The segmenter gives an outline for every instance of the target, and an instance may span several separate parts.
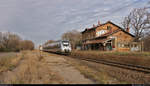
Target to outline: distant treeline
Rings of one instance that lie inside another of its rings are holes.
[[[4,33],[0,32],[0,52],[8,52],[13,51],[28,50],[33,50],[34,48],[34,43],[30,40],[22,40],[19,35],[13,33],[7,32],[2,32]]]

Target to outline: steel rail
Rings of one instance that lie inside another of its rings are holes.
[[[69,55],[61,54],[59,53],[59,55],[64,55],[68,57],[72,57],[73,58],[82,60],[86,61],[93,62],[106,65],[117,67],[131,70],[139,72],[145,73],[147,73],[145,74],[150,73],[150,68],[148,67],[138,65],[128,64],[122,63],[111,61],[107,61],[102,59],[98,59],[86,58],[82,58],[76,57]],[[54,53],[57,54],[58,54],[58,53]],[[51,51],[51,53],[52,53],[52,52]]]
[[[131,70],[145,73],[150,73],[150,68],[148,67],[141,66],[137,65],[127,64],[115,62],[112,61],[100,60],[88,58],[76,58],[79,59],[92,62],[103,64],[117,67]]]

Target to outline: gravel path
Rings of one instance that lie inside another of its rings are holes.
[[[45,57],[45,61],[48,63],[49,67],[49,69],[50,67],[52,71],[57,73],[58,75],[64,79],[65,83],[72,84],[94,84],[94,82],[89,79],[85,78],[84,75],[83,75],[76,69],[70,64],[68,63],[66,59],[65,59],[61,56],[52,54],[48,54],[50,55],[44,56]]]
[[[81,74],[79,70],[77,70],[74,66],[69,63],[70,60],[65,59],[64,57],[59,55],[42,52],[36,51],[25,51],[21,53],[20,53],[18,57],[16,58],[22,57],[21,60],[17,61],[14,59],[12,59],[18,63],[19,61],[19,63],[14,69],[3,72],[0,73],[0,83],[11,84],[47,84],[95,84],[93,81],[85,77]],[[7,53],[3,53],[3,55],[1,54],[2,57],[6,55],[12,55],[12,53],[9,54]],[[11,64],[12,66],[12,63]]]

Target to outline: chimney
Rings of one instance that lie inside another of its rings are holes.
[[[127,32],[130,32],[130,28],[128,26],[126,29]]]
[[[98,21],[98,25],[100,25],[100,21]]]
[[[93,23],[93,27],[96,27],[95,23],[94,25]]]

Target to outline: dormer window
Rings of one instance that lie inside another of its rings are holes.
[[[107,26],[107,30],[111,30],[112,29],[111,26]]]
[[[97,37],[102,35],[108,32],[106,31],[108,30],[99,30],[101,31],[97,31],[96,35],[97,33]]]

